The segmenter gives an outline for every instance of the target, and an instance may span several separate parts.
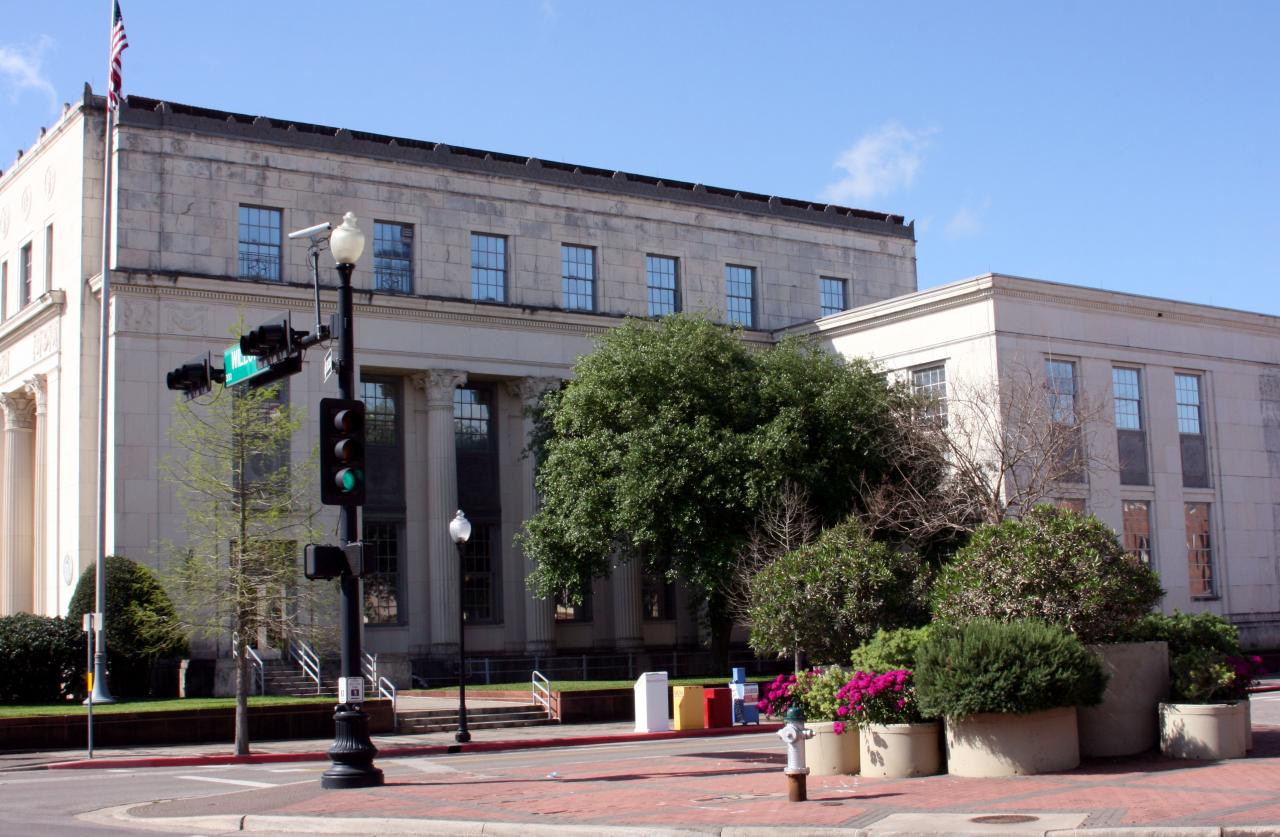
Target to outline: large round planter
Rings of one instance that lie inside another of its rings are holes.
[[[934,775],[941,770],[940,721],[906,724],[870,724],[860,730],[860,771],[863,776],[898,778]]]
[[[812,722],[805,725],[814,731],[814,736],[806,742],[806,762],[812,775],[819,776],[853,774],[859,771],[859,761],[858,728],[853,723],[846,723],[842,734],[836,735],[832,722]]]
[[[1080,707],[1078,712],[1080,753],[1085,757],[1125,756],[1145,752],[1154,748],[1159,740],[1157,705],[1169,696],[1168,648],[1166,641],[1091,645],[1089,649],[1099,656],[1109,677],[1102,703],[1095,707]]]
[[[946,721],[946,744],[948,773],[969,777],[988,777],[1042,773],[1073,769],[1080,763],[1076,707],[1061,707],[1032,713],[983,713]]]
[[[1215,760],[1245,757],[1247,748],[1246,720],[1248,711],[1245,700],[1230,703],[1208,704],[1186,704],[1160,703],[1161,754],[1173,758]]]

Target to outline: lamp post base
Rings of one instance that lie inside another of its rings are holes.
[[[384,785],[383,772],[372,764],[378,750],[370,740],[368,732],[368,715],[361,710],[342,704],[335,713],[335,740],[328,753],[332,763],[330,768],[322,774],[321,787],[327,789],[342,789],[374,787]]]

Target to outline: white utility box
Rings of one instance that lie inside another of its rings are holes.
[[[670,718],[668,684],[668,674],[664,672],[644,672],[636,682],[634,688],[635,718],[635,731],[639,733],[670,731]]]

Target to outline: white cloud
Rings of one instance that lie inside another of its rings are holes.
[[[559,13],[556,4],[550,0],[541,0],[538,7],[538,11],[541,18],[546,22],[552,22],[557,18]]]
[[[991,201],[989,197],[975,206],[963,205],[949,218],[944,227],[944,234],[950,239],[956,239],[974,237],[983,232],[985,228],[985,211],[990,208]]]
[[[894,120],[864,135],[838,157],[834,166],[845,171],[844,176],[824,189],[822,198],[831,202],[842,204],[858,204],[911,186],[923,162],[923,153],[934,130],[910,130]]]
[[[34,45],[23,48],[10,46],[0,46],[0,82],[6,90],[11,101],[16,100],[21,93],[28,90],[33,90],[44,94],[48,99],[52,110],[57,108],[57,93],[52,83],[42,74],[41,65],[44,52],[53,44],[52,40],[47,36],[41,36]]]

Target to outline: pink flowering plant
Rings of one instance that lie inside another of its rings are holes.
[[[757,706],[762,715],[781,716],[790,708],[793,702],[792,693],[797,682],[797,676],[793,674],[779,674],[764,690]]]
[[[917,705],[911,670],[897,669],[878,674],[859,671],[837,692],[837,719],[835,733],[843,733],[846,723],[852,723],[862,727],[872,724],[899,724],[919,722],[924,720]]]

